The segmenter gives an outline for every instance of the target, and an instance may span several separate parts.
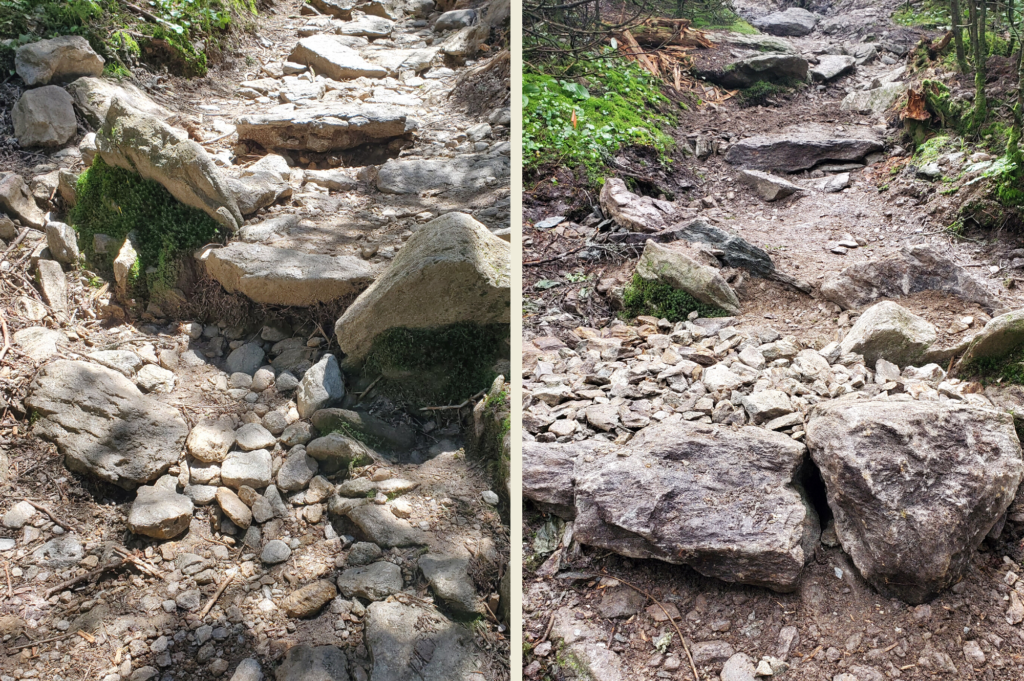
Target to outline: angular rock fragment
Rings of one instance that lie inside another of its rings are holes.
[[[337,582],[338,588],[343,595],[348,598],[357,597],[371,601],[383,600],[389,596],[400,591],[404,585],[401,567],[385,560],[361,567],[355,567],[344,570],[338,578]]]
[[[21,96],[10,112],[15,135],[21,147],[59,147],[71,140],[78,131],[71,97],[63,88],[50,85],[27,91]]]
[[[712,268],[699,263],[684,253],[680,247],[665,246],[649,240],[636,267],[636,273],[645,279],[665,282],[675,289],[685,291],[698,301],[719,307],[735,315],[740,312],[740,303],[735,293],[718,273]]]
[[[902,367],[911,364],[917,364],[937,339],[937,331],[933,325],[891,301],[884,301],[873,306],[863,313],[840,344],[842,354],[853,353],[862,354],[868,366],[874,366],[879,359],[885,359]]]
[[[742,170],[739,175],[740,181],[754,188],[759,197],[766,201],[771,202],[791,195],[801,190],[801,187],[781,178],[768,173],[754,170]]]
[[[781,12],[776,12],[752,21],[753,25],[762,31],[771,35],[780,36],[802,36],[807,35],[813,31],[818,21],[818,16],[808,10],[797,7],[791,7]]]
[[[193,503],[188,497],[178,494],[174,491],[159,487],[143,486],[138,489],[136,498],[132,505],[128,520],[128,527],[134,533],[158,539],[171,539],[188,529],[192,517]]]
[[[354,49],[344,44],[343,40],[331,35],[316,35],[301,39],[290,54],[289,61],[312,67],[317,73],[332,79],[341,81],[363,77],[374,78],[383,78],[388,74],[384,68],[368,62]]]
[[[87,40],[80,36],[61,36],[24,45],[15,50],[14,64],[15,70],[28,87],[66,82],[82,76],[101,76],[104,66],[104,60],[93,51]]]
[[[118,83],[103,78],[91,77],[82,77],[69,84],[67,89],[74,99],[74,106],[94,129],[103,125],[113,97],[119,97],[130,107],[165,121],[171,118],[174,114],[154,101],[144,92],[126,80]]]
[[[883,144],[876,138],[865,136],[855,137],[837,136],[831,129],[821,126],[801,126],[800,130],[779,134],[755,136],[741,140],[729,147],[724,160],[733,165],[762,170],[772,170],[790,173],[811,168],[822,161],[859,161],[869,154],[883,149]]]
[[[629,191],[622,180],[617,178],[606,178],[600,194],[600,205],[605,214],[621,226],[632,231],[645,232],[657,232],[667,228],[674,213],[670,204],[647,197],[641,197]]]
[[[390,159],[379,168],[375,182],[378,190],[388,194],[418,194],[426,190],[454,187],[464,190],[497,186],[510,175],[510,166],[508,156],[479,158],[460,158],[440,160],[434,159]]]

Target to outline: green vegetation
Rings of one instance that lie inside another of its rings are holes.
[[[135,62],[147,49],[161,55],[173,69],[187,76],[204,76],[207,68],[206,49],[220,46],[223,38],[232,27],[246,25],[257,12],[255,0],[151,0],[134,4],[118,0],[0,0],[0,38],[10,39],[12,43],[0,47],[0,69],[13,73],[13,54],[16,47],[40,39],[66,35],[84,36],[96,51],[107,60],[110,74],[125,76],[128,72],[128,64]]]
[[[384,439],[370,434],[348,423],[342,423],[329,432],[338,433],[344,436],[358,441],[376,450],[388,449],[388,444]]]
[[[1007,355],[999,358],[985,358],[975,361],[961,372],[964,376],[975,376],[985,385],[997,383],[1024,385],[1024,346],[1017,348]]]
[[[920,27],[934,29],[944,26],[948,27],[951,23],[948,3],[940,0],[927,0],[920,4],[906,4],[893,14],[893,21],[899,25],[911,27]]]
[[[117,253],[95,254],[93,239],[95,234],[106,234],[120,244],[130,232],[136,232],[139,258],[135,272],[137,280],[134,292],[143,295],[173,288],[177,279],[177,265],[179,257],[205,244],[224,240],[220,226],[205,213],[180,203],[162,186],[125,169],[111,167],[97,157],[92,166],[81,175],[77,184],[77,204],[69,213],[70,224],[78,231],[80,247],[94,267],[109,273]]]
[[[528,169],[547,163],[555,163],[573,168],[585,166],[595,180],[606,162],[625,145],[651,146],[664,154],[674,145],[673,140],[662,131],[662,127],[675,124],[674,116],[657,110],[670,102],[661,92],[658,81],[640,67],[615,56],[609,48],[603,57],[566,68],[559,77],[528,70],[523,77],[523,109],[524,113],[523,146],[524,165]]]
[[[701,317],[719,317],[728,316],[727,312],[715,306],[700,302],[684,291],[673,288],[668,284],[659,280],[648,280],[635,273],[632,282],[625,288],[623,297],[624,309],[623,314],[624,318],[634,318],[641,315],[650,315],[673,322],[684,321],[692,311],[697,311]]]
[[[436,329],[393,328],[379,335],[363,363],[362,370],[366,376],[382,376],[378,390],[399,402],[414,406],[438,406],[460,402],[489,387],[497,375],[493,366],[500,359],[509,355],[509,326],[500,324],[486,325],[459,323]]]
[[[676,1],[676,16],[688,18],[693,22],[693,26],[705,30],[717,30],[730,31],[745,34],[757,34],[758,30],[736,14],[729,4],[718,0],[699,0],[695,2],[682,2]]]
[[[743,105],[747,107],[762,106],[766,104],[769,99],[775,97],[788,93],[791,88],[766,81],[760,81],[752,86],[741,91],[739,97]]]

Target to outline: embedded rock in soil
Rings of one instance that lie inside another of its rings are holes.
[[[425,554],[419,558],[418,566],[429,583],[434,595],[455,611],[465,614],[483,614],[483,606],[477,594],[473,580],[468,573],[469,559],[465,557],[434,554]]]
[[[276,681],[349,681],[346,656],[339,648],[330,645],[314,647],[303,645],[298,645],[289,649],[283,662],[276,672]]]
[[[881,141],[872,137],[839,137],[829,128],[822,126],[801,126],[801,130],[779,134],[753,136],[739,141],[731,146],[724,157],[727,162],[733,165],[762,170],[772,170],[791,173],[811,168],[822,161],[859,161],[869,154],[884,149]]]
[[[218,419],[207,418],[199,422],[189,434],[186,445],[190,454],[196,459],[203,462],[216,463],[224,461],[235,441],[235,432],[232,420],[228,417],[222,417]]]
[[[732,235],[702,220],[695,220],[687,225],[671,232],[673,238],[704,244],[717,249],[716,257],[727,266],[742,268],[762,277],[769,277],[774,275],[776,271],[775,266],[767,252],[737,236]]]
[[[356,567],[370,564],[378,561],[382,557],[383,553],[380,547],[375,544],[368,542],[355,542],[352,546],[347,556],[347,565],[351,567]]]
[[[375,681],[406,681],[412,678],[435,680],[471,678],[470,674],[476,670],[476,649],[471,632],[465,628],[448,620],[434,611],[414,605],[380,601],[369,604],[365,618],[365,643],[374,664],[370,676]]]
[[[979,360],[993,360],[1002,358],[1024,345],[1024,310],[1015,310],[998,316],[990,320],[974,339],[961,360],[960,365],[967,368]]]
[[[318,410],[311,416],[311,423],[319,432],[326,433],[347,429],[355,432],[362,433],[375,440],[382,441],[388,447],[398,451],[410,450],[414,447],[416,440],[416,434],[412,428],[392,425],[383,420],[368,413],[336,408]]]
[[[383,600],[389,596],[400,591],[404,585],[401,568],[396,564],[384,561],[379,561],[363,567],[355,567],[344,570],[337,580],[338,589],[347,598],[357,597],[371,601]]]
[[[284,492],[292,492],[299,491],[305,488],[316,473],[318,469],[317,461],[308,455],[304,447],[296,446],[289,452],[277,474],[277,487]]]
[[[37,266],[38,282],[44,299],[54,311],[63,312],[67,311],[67,280],[60,264],[53,260],[39,260]]]
[[[37,206],[30,190],[21,176],[15,173],[0,173],[0,207],[11,217],[19,219],[23,224],[40,230],[44,228],[46,221],[45,213]]]
[[[103,125],[113,97],[119,97],[131,107],[165,121],[173,117],[173,113],[155,102],[144,92],[128,81],[123,81],[116,84],[104,78],[92,77],[82,77],[69,84],[67,88],[74,100],[75,107],[86,121],[95,129]]]
[[[863,114],[881,115],[888,111],[908,90],[909,86],[903,83],[887,83],[881,87],[865,91],[857,91],[849,93],[842,101],[840,107],[841,111],[853,111]]]
[[[288,198],[292,196],[293,188],[288,182],[271,173],[265,172],[247,174],[240,178],[226,177],[226,184],[234,196],[241,214],[247,217],[253,215],[262,209],[272,205],[282,198]]]
[[[132,505],[128,520],[128,527],[133,533],[159,539],[171,539],[188,529],[193,514],[193,502],[187,497],[170,490],[159,487],[143,486],[138,489],[136,498]]]
[[[510,320],[510,269],[509,244],[495,236],[483,225],[467,215],[453,211],[426,224],[410,237],[393,261],[389,269],[368,288],[345,312],[334,326],[339,345],[349,361],[358,362],[365,358],[376,336],[392,328],[429,329],[465,322],[480,324],[508,324]]]
[[[690,565],[703,574],[728,581],[769,587],[780,592],[794,590],[803,566],[812,554],[820,531],[817,516],[794,479],[805,458],[805,447],[785,435],[754,427],[726,428],[710,424],[685,422],[652,426],[637,433],[628,446],[575,460],[576,540],[635,558],[655,558],[672,563]]]
[[[47,245],[53,258],[59,262],[69,265],[77,264],[80,254],[77,242],[77,235],[73,228],[64,223],[52,221],[46,224]]]
[[[221,478],[224,484],[236,489],[244,485],[257,489],[261,489],[268,486],[272,479],[272,458],[269,451],[263,449],[254,451],[245,452],[239,451],[231,452],[221,466]]]
[[[740,303],[735,293],[715,269],[700,264],[684,253],[680,247],[665,246],[649,240],[639,261],[636,266],[636,273],[645,279],[665,282],[675,289],[684,291],[700,302],[716,306],[734,314],[740,313]]]
[[[807,80],[809,63],[802,56],[788,54],[769,54],[740,59],[729,64],[723,70],[699,71],[698,74],[710,81],[731,88],[748,88],[760,82],[768,82],[786,85],[799,81]]]
[[[938,251],[933,245],[905,245],[898,254],[880,260],[858,263],[851,266],[825,280],[820,289],[822,296],[848,310],[869,304],[880,298],[897,298],[928,290],[940,291],[957,297],[967,302],[977,303],[989,311],[998,305],[996,298],[975,278],[966,270]]]
[[[64,332],[43,327],[28,327],[14,332],[13,337],[14,345],[33,362],[43,362],[58,353],[58,343],[68,343],[68,337]]]
[[[937,331],[933,325],[891,301],[882,301],[864,312],[847,334],[840,346],[841,354],[854,353],[863,355],[867,366],[874,366],[880,358],[902,366],[919,363],[927,350],[937,340]]]
[[[258,341],[243,344],[231,352],[227,358],[226,363],[227,369],[230,374],[239,373],[243,373],[251,376],[255,374],[263,364],[265,356],[265,352]]]
[[[158,477],[177,461],[188,432],[188,427],[177,410],[142,394],[133,383],[118,372],[87,362],[60,360],[43,367],[31,384],[25,405],[40,416],[34,427],[35,434],[56,444],[69,469],[105,480],[126,489],[133,489]]]
[[[773,13],[758,19],[754,19],[751,23],[763,32],[776,36],[804,36],[810,34],[814,29],[819,19],[817,15],[805,9],[795,7],[791,7],[784,11]]]
[[[865,579],[887,597],[896,597],[914,604],[923,602],[962,579],[978,546],[1012,501],[1024,472],[1020,446],[1010,414],[955,402],[901,402],[896,409],[889,401],[840,401],[825,402],[813,410],[807,423],[807,444],[824,480],[839,540]]]
[[[314,254],[250,243],[234,242],[223,248],[212,249],[206,260],[206,271],[230,293],[240,293],[260,304],[307,307],[361,293],[373,280],[372,269],[363,261],[357,257]]]
[[[352,9],[355,3],[348,0],[311,0],[310,5],[323,14],[329,15],[340,20],[349,20],[352,16]]]
[[[596,441],[582,441],[573,443],[557,444],[542,444],[534,442],[524,442],[522,448],[522,476],[523,496],[543,511],[552,513],[566,520],[575,519],[576,512],[574,492],[575,476],[575,464],[585,456],[596,456],[612,450],[613,445]]]
[[[374,460],[373,451],[361,442],[340,433],[329,433],[328,435],[315,439],[308,443],[306,450],[309,455],[319,462],[321,473],[330,475],[353,466],[367,465]]]
[[[180,202],[203,211],[233,233],[242,225],[243,219],[235,199],[224,178],[202,146],[190,139],[185,131],[171,127],[154,116],[133,109],[116,95],[110,103],[107,115],[96,137],[98,152],[106,164],[128,169],[162,185]]]
[[[299,589],[291,594],[282,601],[282,608],[288,616],[296,618],[306,618],[315,616],[323,607],[337,596],[337,590],[332,582],[325,580],[320,580]]]
[[[231,522],[243,529],[249,528],[252,522],[253,517],[250,509],[239,497],[234,491],[226,487],[219,487],[216,493],[216,499],[220,508]]]
[[[427,543],[425,534],[406,521],[395,517],[387,508],[374,504],[362,504],[348,510],[346,515],[358,528],[366,541],[374,543],[383,548],[391,548],[423,545]]]
[[[755,662],[751,657],[744,653],[736,653],[727,660],[724,665],[720,677],[721,681],[756,681],[755,672],[756,674]]]
[[[86,39],[80,36],[61,36],[24,45],[15,50],[14,62],[15,70],[27,87],[66,82],[82,76],[100,76],[104,68],[104,59],[94,52]]]
[[[394,26],[394,22],[385,18],[366,15],[344,22],[337,26],[336,31],[338,35],[358,37],[365,37],[371,40],[390,37]]]
[[[477,158],[459,158],[439,160],[433,159],[390,159],[379,168],[375,183],[378,190],[388,194],[416,194],[433,189],[459,188],[459,190],[478,189],[494,186],[509,178],[510,162],[507,156]]]
[[[62,88],[50,85],[27,91],[22,95],[12,109],[11,114],[15,137],[21,147],[60,147],[76,136],[77,128],[71,96]]]
[[[404,113],[383,107],[365,107],[354,109],[350,107],[320,105],[296,110],[273,113],[243,115],[234,121],[240,140],[251,140],[268,149],[322,152],[348,149],[367,144],[379,144],[404,135],[406,127],[406,117]]]
[[[740,170],[739,181],[753,187],[758,196],[765,201],[770,202],[789,196],[801,190],[801,187],[774,175],[756,170]]]
[[[809,72],[813,80],[822,81],[829,81],[849,71],[855,66],[856,62],[855,58],[851,56],[841,55],[821,55],[817,65],[810,67]]]
[[[657,232],[667,228],[676,213],[671,203],[637,195],[629,191],[623,181],[617,178],[606,178],[600,194],[600,205],[606,216],[612,219],[619,225],[631,231],[646,232]]]
[[[383,78],[388,74],[384,68],[368,62],[354,49],[346,45],[343,37],[324,34],[301,38],[289,56],[289,61],[312,67],[316,73],[331,79],[341,81],[363,77],[372,78]]]
[[[327,354],[306,372],[300,382],[296,392],[296,408],[301,418],[309,418],[317,411],[343,399],[345,395],[344,380],[335,355]]]
[[[255,658],[247,658],[240,662],[230,680],[231,681],[263,681],[263,676],[260,664]]]

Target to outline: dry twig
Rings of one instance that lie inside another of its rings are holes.
[[[23,498],[24,501],[45,514],[57,525],[63,528],[64,530],[69,532],[76,528],[71,525],[58,519],[56,515],[48,508],[27,498]]]

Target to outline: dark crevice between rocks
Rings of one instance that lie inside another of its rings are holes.
[[[798,469],[793,482],[802,489],[805,498],[817,514],[823,530],[833,518],[833,514],[827,500],[827,489],[818,467],[812,459],[808,456]]]

